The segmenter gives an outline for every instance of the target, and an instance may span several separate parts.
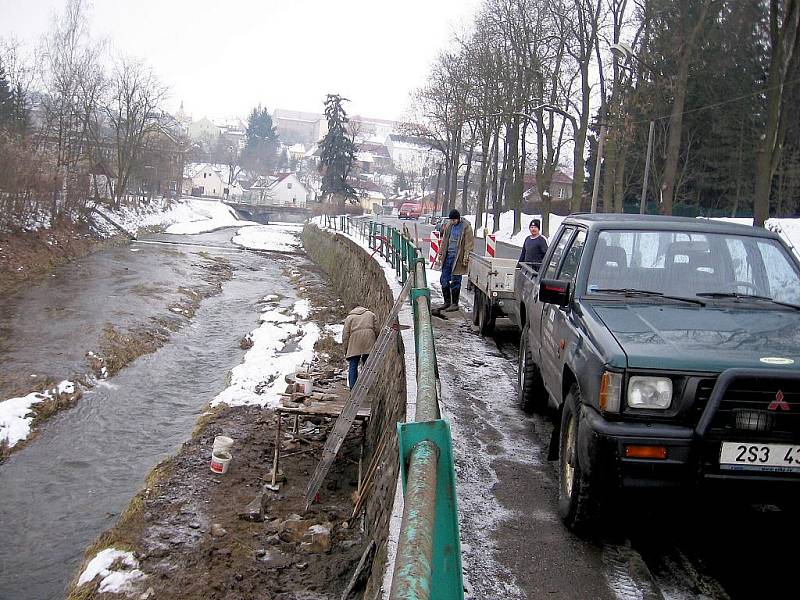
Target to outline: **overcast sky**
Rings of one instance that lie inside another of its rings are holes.
[[[398,120],[407,108],[409,92],[423,83],[432,61],[457,32],[469,24],[480,0],[288,0],[282,3],[269,0],[94,0],[90,15],[94,36],[109,38],[115,51],[146,59],[172,91],[167,108],[175,111],[182,100],[186,111],[196,119],[203,117],[245,116],[258,102],[271,109],[282,108],[320,112],[326,93],[339,93],[351,100],[348,113]],[[0,0],[0,37],[14,36],[32,49],[49,26],[53,12],[63,10],[64,0]]]

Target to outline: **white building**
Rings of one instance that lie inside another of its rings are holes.
[[[184,173],[184,192],[196,196],[201,196],[225,199],[241,197],[243,193],[241,185],[234,179],[233,184],[228,184],[229,178],[229,167],[225,165],[218,165],[207,163],[192,163],[186,166]]]
[[[313,200],[313,192],[300,181],[294,173],[286,173],[273,177],[259,177],[251,187],[249,201],[255,204],[304,207]]]
[[[397,134],[391,134],[386,139],[386,146],[395,168],[408,172],[417,173],[421,173],[423,168],[432,164],[438,154],[439,153],[423,140],[409,136]]]

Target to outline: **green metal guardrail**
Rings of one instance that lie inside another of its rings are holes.
[[[424,258],[421,251],[408,236],[388,224],[344,216],[325,216],[325,226],[359,237],[391,264],[400,280],[405,283],[408,277],[414,277],[411,298],[413,308],[417,378],[416,414],[414,423],[398,423],[399,454],[404,494],[404,511],[390,595],[391,600],[463,600],[464,596],[454,468],[449,423],[440,417],[437,392],[438,371],[431,317],[430,292],[427,286]]]

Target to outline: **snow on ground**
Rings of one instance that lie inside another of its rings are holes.
[[[280,406],[280,394],[286,389],[285,374],[295,372],[305,363],[310,363],[314,355],[313,349],[322,332],[315,323],[299,323],[294,314],[305,320],[309,313],[307,300],[298,300],[292,308],[289,314],[283,309],[273,306],[266,307],[261,314],[262,325],[247,335],[253,345],[245,355],[243,362],[232,369],[229,386],[213,399],[212,406],[224,403],[230,406],[253,405],[276,407]]]
[[[9,449],[28,437],[31,431],[31,425],[35,416],[33,410],[34,405],[62,394],[74,394],[76,390],[74,382],[64,380],[54,388],[41,393],[35,392],[22,397],[13,398],[0,402],[0,444],[6,443]]]
[[[325,325],[324,330],[328,333],[333,336],[336,343],[340,344],[342,343],[343,329],[344,328],[343,324],[333,324],[331,325]]]
[[[238,220],[233,210],[219,200],[190,198],[170,201],[162,198],[152,200],[149,204],[140,206],[123,206],[119,209],[112,211],[105,206],[95,206],[97,210],[134,235],[138,230],[150,227],[171,227],[176,229],[169,233],[198,233],[222,227],[251,224],[251,222]],[[94,220],[98,227],[109,236],[117,234],[117,229],[100,217]]]
[[[166,229],[166,233],[175,234],[195,234],[212,231],[220,228],[245,225],[259,225],[255,222],[239,220],[234,210],[225,204],[219,201],[190,199],[182,202],[182,206],[173,210],[179,211],[172,225]]]
[[[250,249],[283,252],[299,251],[301,244],[299,236],[302,227],[295,224],[272,224],[268,225],[246,227],[238,230],[231,242],[235,245]]]
[[[113,593],[118,594],[133,591],[133,583],[147,576],[138,569],[139,564],[132,552],[125,552],[112,548],[106,548],[98,553],[90,562],[80,576],[78,582],[79,587],[94,580],[98,575],[102,578],[99,588],[99,593]],[[116,563],[117,569],[110,568]]]
[[[514,215],[513,211],[506,211],[500,215],[499,221],[500,227],[495,233],[497,241],[506,243],[517,246],[522,247],[526,238],[530,235],[528,225],[532,219],[536,218],[541,220],[541,214],[534,214],[522,213],[520,221],[521,225],[521,230],[516,235],[512,235],[514,220]],[[491,234],[494,226],[494,215],[485,215],[484,224],[475,234],[479,237],[484,237],[484,226]],[[565,217],[551,213],[550,218],[550,238],[557,231]],[[475,215],[464,215],[463,217],[470,222],[474,230],[475,219]]]

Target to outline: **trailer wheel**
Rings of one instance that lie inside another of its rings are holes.
[[[489,336],[494,332],[495,324],[495,319],[493,315],[491,300],[481,291],[481,308],[478,317],[479,321],[478,323],[479,331],[482,336]]]
[[[520,342],[518,360],[518,398],[520,407],[526,412],[542,412],[547,408],[548,394],[544,386],[539,368],[530,356],[528,347],[529,325],[526,324],[520,337]]]
[[[480,289],[474,286],[472,318],[473,325],[479,326],[479,315],[482,308],[482,293]]]

